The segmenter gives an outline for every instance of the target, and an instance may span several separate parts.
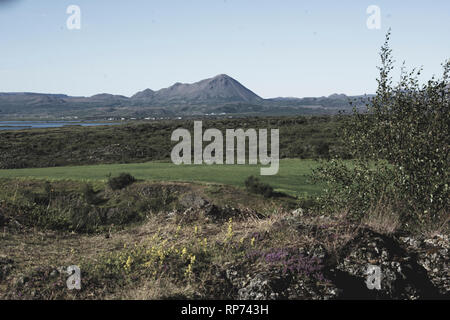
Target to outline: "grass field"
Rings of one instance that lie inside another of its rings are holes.
[[[168,162],[153,162],[134,164],[120,164],[40,168],[0,170],[0,178],[33,178],[53,180],[84,180],[91,181],[106,180],[109,174],[116,175],[122,172],[127,172],[139,179],[158,181],[176,181],[212,183],[224,184],[243,187],[245,179],[251,175],[258,176],[263,181],[273,186],[277,191],[295,195],[311,195],[320,194],[322,186],[312,184],[309,175],[313,168],[317,166],[317,161],[293,159],[285,159],[280,161],[280,168],[278,174],[274,176],[260,176],[259,166],[249,165],[185,165],[177,166]]]

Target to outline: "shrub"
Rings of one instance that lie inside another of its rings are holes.
[[[246,188],[248,191],[253,193],[260,194],[267,198],[273,196],[274,192],[273,187],[260,181],[258,177],[250,176],[245,180],[245,184]]]
[[[108,180],[108,184],[111,188],[113,190],[119,190],[124,188],[130,185],[136,181],[136,179],[131,175],[127,173],[121,173],[119,176],[110,178]]]
[[[90,184],[85,184],[82,190],[83,196],[87,204],[93,205],[97,205],[104,201],[104,200],[97,196],[98,192],[96,192]]]
[[[396,210],[393,210],[391,206],[390,201],[384,201],[384,199],[380,199],[379,203],[371,208],[369,210],[362,220],[362,225],[368,226],[372,230],[382,234],[391,234],[395,233],[400,226],[399,216],[397,215]]]
[[[349,210],[348,215],[355,220],[361,219],[372,206],[385,194],[384,200],[393,202],[397,195],[393,183],[395,173],[390,165],[379,163],[375,165],[359,159],[355,159],[351,163],[338,159],[333,159],[323,163],[313,171],[314,179],[321,182],[325,181],[326,185],[325,190],[325,194],[321,196],[320,203],[322,209],[329,210],[333,212],[345,209]]]
[[[91,233],[99,231],[101,226],[106,224],[106,214],[105,209],[79,203],[79,204],[71,206],[68,211],[68,214],[70,218],[70,229],[76,232],[85,233]]]
[[[345,117],[342,135],[346,148],[358,161],[352,167],[339,160],[328,162],[317,170],[316,177],[327,182],[332,199],[342,204],[346,203],[352,210],[356,209],[363,214],[383,196],[389,197],[394,209],[401,213],[403,221],[413,221],[422,224],[431,220],[438,219],[440,214],[448,209],[450,195],[448,186],[449,176],[449,137],[450,114],[449,109],[450,99],[450,59],[443,66],[443,76],[439,79],[433,78],[421,86],[418,80],[421,70],[414,70],[408,73],[402,68],[401,78],[397,86],[392,84],[393,57],[389,45],[390,31],[380,52],[381,64],[377,92],[367,105],[367,113],[355,112],[351,117]]]

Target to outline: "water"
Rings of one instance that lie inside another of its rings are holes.
[[[95,122],[90,122],[68,121],[0,121],[0,130],[19,130],[41,128],[58,128],[68,126],[75,126],[73,125],[85,127],[96,126],[113,125],[117,125],[120,123],[113,123],[109,122],[105,123]]]

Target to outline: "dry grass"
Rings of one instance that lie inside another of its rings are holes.
[[[160,300],[166,298],[181,298],[194,296],[196,292],[196,288],[189,283],[185,286],[181,286],[175,283],[168,278],[161,278],[157,279],[146,279],[142,281],[135,287],[128,287],[123,290],[119,290],[108,299],[135,300]]]
[[[393,234],[401,227],[401,223],[399,214],[394,210],[392,205],[387,201],[382,198],[375,206],[371,207],[361,221],[361,225],[369,228],[379,233],[388,235]]]
[[[341,248],[345,246],[349,241],[353,239],[358,232],[360,226],[349,222],[349,214],[348,210],[343,210],[332,216],[318,216],[313,219],[310,224],[312,229],[314,230],[311,234],[311,243],[318,243],[332,256],[337,256]]]
[[[219,249],[229,236],[228,221],[214,222],[205,218],[200,211],[198,218],[194,223],[180,226],[175,219],[167,218],[166,213],[149,217],[145,223],[127,228],[123,230],[112,232],[108,238],[103,235],[63,234],[55,232],[34,230],[26,233],[20,233],[6,234],[0,244],[0,255],[7,256],[15,262],[15,268],[11,279],[21,274],[27,274],[32,270],[39,268],[79,265],[87,262],[95,264],[102,261],[102,256],[109,253],[122,251],[126,248],[132,248],[136,245],[147,244],[150,238],[156,234],[161,238],[177,248],[183,248],[196,239],[202,239],[207,238],[209,244],[219,244]],[[196,279],[197,284],[189,283],[182,286],[170,277],[164,277],[157,279],[143,277],[137,282],[133,282],[123,287],[116,287],[113,293],[107,293],[101,298],[110,299],[160,299],[168,297],[193,297],[207,279]],[[232,242],[238,244],[241,239],[246,239],[246,243],[250,243],[252,234],[277,234],[270,241],[270,246],[289,246],[296,242],[294,233],[279,232],[278,226],[288,213],[280,212],[267,218],[250,217],[243,219],[235,218],[232,223]],[[211,261],[218,265],[228,262],[239,262],[234,260],[233,255],[226,252],[218,251]],[[3,291],[7,288],[2,284],[0,290]],[[255,247],[260,245],[256,239]]]

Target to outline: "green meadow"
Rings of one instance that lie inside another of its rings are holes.
[[[213,183],[243,187],[245,179],[251,175],[258,176],[262,181],[270,184],[278,191],[293,195],[315,195],[321,192],[323,186],[315,185],[311,182],[310,175],[319,162],[313,160],[281,159],[278,174],[273,176],[260,176],[260,166],[252,165],[175,165],[169,162],[154,162],[127,164],[111,164],[41,168],[15,169],[0,170],[0,178],[11,178],[61,180],[106,181],[109,175],[117,175],[123,171],[131,174],[138,179],[154,181],[167,181]]]

